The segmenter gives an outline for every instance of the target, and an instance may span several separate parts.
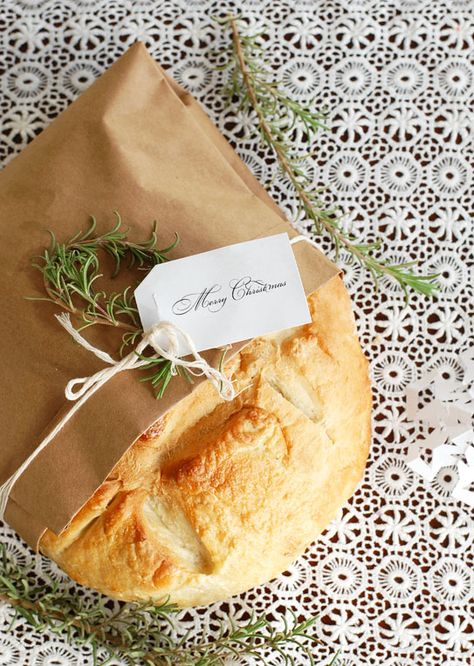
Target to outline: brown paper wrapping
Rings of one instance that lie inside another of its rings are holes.
[[[169,79],[140,43],[135,45],[19,155],[0,175],[1,284],[2,393],[0,411],[3,439],[0,467],[0,482],[4,482],[39,443],[57,418],[71,405],[63,397],[67,380],[96,372],[103,364],[91,354],[74,343],[52,316],[58,310],[52,304],[27,301],[24,296],[42,294],[41,275],[31,267],[31,258],[41,252],[47,242],[46,230],[51,228],[62,241],[84,227],[89,215],[94,212],[104,229],[112,223],[112,210],[117,209],[138,239],[148,236],[152,219],[158,219],[159,242],[165,246],[177,231],[181,241],[173,256],[185,256],[261,236],[291,230],[279,209],[257,182],[193,98]],[[58,534],[101,483],[127,448],[158,418],[191,389],[183,380],[173,380],[162,400],[155,400],[148,383],[139,383],[136,369],[114,377],[83,406],[48,447],[37,457],[13,488],[5,518],[33,547],[47,526]],[[294,248],[306,292],[314,291],[338,270],[315,249],[301,242]],[[93,331],[95,344],[113,353],[107,331]],[[217,352],[208,352],[212,362]]]

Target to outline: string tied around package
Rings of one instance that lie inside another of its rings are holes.
[[[233,383],[222,370],[213,367],[198,353],[191,337],[177,325],[167,321],[160,322],[145,332],[134,350],[118,362],[104,351],[95,347],[82,336],[74,327],[68,314],[63,313],[54,316],[76,342],[109,365],[88,377],[76,378],[69,381],[65,390],[65,397],[75,403],[31,454],[5,483],[0,486],[0,520],[3,520],[7,505],[13,486],[34,460],[48,445],[89,398],[114,376],[123,371],[145,367],[151,359],[141,356],[148,346],[152,347],[157,354],[171,363],[171,375],[177,375],[179,366],[194,376],[204,376],[212,383],[223,400],[231,401],[237,396]],[[179,349],[182,343],[187,346],[189,359],[178,356]],[[162,342],[164,336],[166,343]]]
[[[76,342],[110,365],[89,377],[77,378],[69,381],[65,390],[65,395],[68,400],[77,400],[101,387],[116,374],[125,370],[130,370],[146,366],[150,363],[150,358],[142,357],[143,353],[148,346],[152,347],[158,356],[167,360],[171,363],[171,374],[176,377],[179,366],[194,376],[204,376],[212,383],[223,400],[230,401],[234,399],[236,394],[232,381],[226,376],[224,372],[211,366],[198,352],[192,339],[186,332],[174,323],[167,321],[162,321],[156,324],[144,333],[140,341],[134,350],[120,361],[116,361],[106,353],[90,344],[73,326],[67,314],[56,315],[58,320]],[[192,358],[187,360],[179,355],[179,350],[183,344],[188,348],[188,353]],[[166,343],[162,342],[164,336]]]
[[[43,440],[7,481],[0,486],[0,520],[3,520],[10,495],[14,485],[34,460],[50,443],[89,398],[114,376],[123,371],[142,368],[148,364],[150,360],[142,355],[149,345],[159,356],[171,362],[171,374],[175,377],[180,367],[194,376],[204,376],[212,383],[223,400],[232,401],[237,395],[233,383],[222,370],[213,367],[199,354],[191,337],[181,328],[169,321],[161,321],[143,333],[142,338],[133,351],[119,361],[115,360],[107,353],[91,344],[73,326],[69,314],[63,313],[55,316],[58,321],[76,342],[102,360],[108,366],[88,377],[76,378],[69,381],[65,390],[65,398],[75,402]],[[291,245],[303,241],[319,249],[315,241],[304,235],[298,235],[289,240]],[[182,343],[189,350],[188,359],[178,356]],[[164,336],[166,343],[162,342]]]

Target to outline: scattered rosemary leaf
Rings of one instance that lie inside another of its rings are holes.
[[[4,544],[0,544],[0,601],[10,604],[15,612],[15,618],[23,618],[38,632],[49,631],[71,645],[91,647],[95,666],[104,666],[112,658],[122,659],[133,665],[144,664],[151,666],[224,666],[228,658],[251,656],[259,663],[271,664],[279,657],[279,664],[294,665],[297,655],[309,665],[314,663],[314,649],[319,642],[313,634],[314,617],[302,622],[293,617],[290,622],[285,616],[280,619],[280,630],[265,617],[251,618],[242,625],[222,623],[216,639],[190,642],[187,634],[176,635],[176,622],[179,609],[166,601],[156,605],[149,603],[118,604],[99,594],[91,598],[79,596],[74,588],[64,589],[55,581],[49,581],[47,585],[37,579],[31,568],[22,567],[7,550]],[[104,659],[99,656],[101,651],[109,656]]]
[[[122,331],[122,343],[119,352],[122,356],[127,347],[136,343],[143,333],[132,289],[128,287],[122,292],[107,293],[95,287],[101,276],[99,251],[103,251],[114,259],[114,269],[111,277],[117,276],[125,260],[130,268],[134,267],[145,271],[168,260],[168,255],[179,242],[178,236],[167,246],[161,249],[157,247],[158,240],[155,222],[148,240],[139,243],[128,240],[129,229],[123,229],[120,214],[116,211],[114,225],[108,232],[96,234],[97,222],[93,216],[86,232],[79,232],[66,242],[60,243],[51,231],[51,246],[32,264],[42,273],[45,297],[29,297],[29,300],[48,301],[73,315],[77,322],[79,331],[97,325],[114,327]],[[151,382],[157,398],[162,396],[172,377],[171,364],[160,357],[152,356],[148,367],[155,371],[144,379]]]
[[[300,211],[310,223],[315,234],[329,236],[333,243],[337,260],[342,248],[355,261],[367,269],[377,286],[380,278],[385,276],[397,282],[408,300],[409,289],[427,296],[433,296],[437,292],[436,275],[418,275],[412,271],[417,262],[409,262],[396,265],[384,261],[377,253],[382,242],[360,243],[342,226],[340,213],[336,208],[326,209],[321,199],[321,190],[314,188],[302,165],[302,156],[296,152],[293,137],[299,135],[309,146],[308,154],[313,154],[312,142],[317,131],[326,127],[324,114],[301,105],[283,93],[273,79],[270,66],[266,63],[265,52],[261,45],[260,35],[241,34],[239,27],[241,23],[239,18],[231,16],[219,22],[231,30],[231,43],[227,52],[228,60],[220,69],[230,69],[229,82],[225,89],[226,96],[239,104],[239,109],[254,113],[257,120],[255,129],[264,144],[274,152],[280,167],[293,187]]]

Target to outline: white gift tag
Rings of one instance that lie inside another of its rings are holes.
[[[144,332],[161,321],[170,321],[185,331],[192,339],[198,351],[214,348],[284,329],[309,323],[311,319],[303,287],[293,251],[286,233],[240,243],[161,264],[154,267],[134,292]],[[180,356],[189,353],[189,349],[180,348]]]

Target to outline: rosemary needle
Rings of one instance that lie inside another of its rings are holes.
[[[45,296],[39,297],[30,297],[29,300],[50,301],[76,318],[80,331],[92,326],[108,326],[122,330],[122,344],[118,353],[122,354],[127,347],[136,343],[143,333],[132,289],[128,286],[124,291],[108,293],[96,286],[102,275],[100,271],[100,250],[114,259],[113,277],[117,276],[124,261],[128,259],[128,266],[149,271],[153,266],[167,261],[169,253],[175,248],[179,240],[177,235],[169,245],[161,249],[157,247],[157,229],[155,223],[148,239],[140,243],[128,240],[129,229],[123,229],[120,215],[116,210],[114,226],[106,233],[97,234],[97,221],[93,216],[86,232],[79,232],[66,242],[59,243],[52,231],[50,247],[32,264],[42,273]],[[155,355],[149,357],[149,364],[143,369],[152,369],[152,373],[144,377],[144,381],[151,381],[157,397],[162,396],[172,377],[172,368],[170,363]]]
[[[157,604],[148,603],[114,604],[106,597],[97,594],[92,598],[79,596],[73,587],[65,588],[54,581],[45,582],[36,578],[30,568],[20,566],[4,545],[0,543],[0,601],[12,605],[15,615],[10,627],[14,626],[17,617],[26,620],[35,631],[53,633],[71,645],[89,646],[92,651],[94,666],[103,666],[113,658],[122,659],[131,664],[145,664],[149,666],[223,666],[230,657],[244,658],[251,655],[258,663],[267,664],[278,661],[289,666],[294,663],[297,653],[309,664],[314,664],[313,649],[318,642],[313,633],[315,617],[301,622],[293,615],[289,621],[285,616],[278,618],[281,628],[277,629],[267,617],[252,617],[240,626],[232,622],[221,622],[216,637],[212,639],[203,638],[191,643],[186,633],[176,634],[179,608],[165,600]],[[108,655],[105,659],[99,655],[104,652]]]
[[[299,127],[311,151],[311,143],[317,130],[325,128],[324,114],[301,105],[283,93],[271,76],[271,68],[265,63],[265,54],[259,42],[260,35],[244,35],[239,31],[239,19],[232,16],[219,22],[230,28],[232,38],[228,53],[228,61],[221,69],[230,69],[230,80],[224,92],[230,99],[238,100],[239,108],[256,113],[257,122],[256,131],[265,145],[272,149],[282,170],[293,187],[300,211],[311,224],[314,234],[327,234],[332,239],[337,259],[342,248],[354,260],[367,269],[377,286],[380,278],[386,276],[398,283],[408,300],[409,289],[430,297],[437,292],[436,275],[420,275],[413,272],[416,262],[393,264],[385,261],[379,255],[381,240],[361,244],[341,225],[341,215],[337,209],[326,209],[320,197],[321,191],[313,187],[309,178],[302,168],[302,156],[296,153],[291,141],[292,134]]]

